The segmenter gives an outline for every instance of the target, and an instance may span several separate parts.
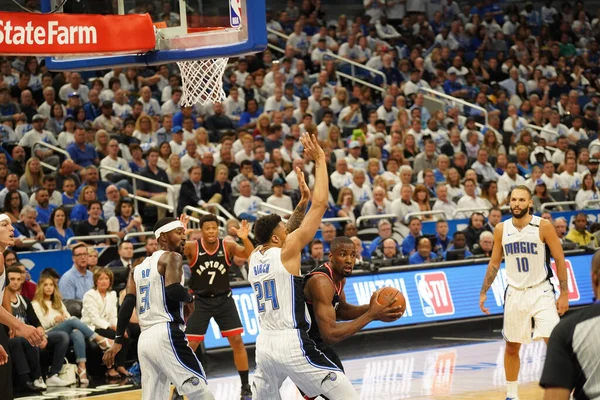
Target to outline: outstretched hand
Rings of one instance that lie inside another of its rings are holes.
[[[242,220],[240,228],[231,227],[232,231],[238,236],[238,238],[243,240],[247,239],[250,231],[249,225],[247,220]]]
[[[304,133],[300,138],[302,144],[304,149],[304,153],[310,158],[315,161],[325,161],[325,154],[318,141],[315,135],[309,135],[308,133]]]
[[[310,198],[311,193],[306,181],[305,178],[304,172],[298,167],[296,167],[296,173],[299,186],[299,188],[301,195],[301,201],[303,200],[308,201]]]

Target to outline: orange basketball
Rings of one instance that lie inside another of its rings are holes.
[[[379,294],[376,301],[380,304],[387,304],[395,298],[396,300],[393,306],[401,306],[403,311],[406,306],[406,300],[404,296],[398,289],[390,287],[385,287],[380,290]]]

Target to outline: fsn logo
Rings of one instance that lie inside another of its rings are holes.
[[[237,28],[241,26],[242,17],[242,13],[241,0],[230,0],[230,23],[231,27]]]
[[[455,311],[453,303],[450,289],[447,278],[443,271],[435,272],[419,273],[415,274],[415,280],[423,312],[426,317],[435,317],[454,314]]]
[[[565,263],[567,274],[568,296],[568,301],[577,301],[580,299],[580,295],[572,265],[570,260],[565,259]],[[555,288],[558,294],[560,291],[560,287],[557,274],[556,264],[554,259],[552,259],[551,265],[553,272],[553,277],[551,278],[551,282]]]

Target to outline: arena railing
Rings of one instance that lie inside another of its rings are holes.
[[[65,150],[45,142],[40,141],[35,144],[34,147],[38,145],[40,145],[44,147],[46,147],[56,152],[65,155],[66,159],[71,159],[70,154]],[[46,163],[40,160],[40,164],[45,168],[49,169],[55,172],[56,172],[58,168],[49,164]]]
[[[388,84],[386,75],[381,71],[375,69],[346,58],[340,56],[328,50],[327,56],[335,60],[339,63],[345,63],[351,65],[351,75],[340,72],[336,70],[336,74],[359,83],[362,85],[368,86],[375,89],[380,91],[385,92],[385,88]],[[355,68],[360,68],[366,70],[372,74],[377,75],[381,77],[383,82],[384,88],[378,86],[354,76],[355,74]],[[273,34],[287,41],[289,38],[289,36],[277,31],[267,27],[267,32]]]
[[[405,224],[407,224],[410,218],[415,216],[418,217],[430,215],[441,215],[445,216],[445,212],[441,210],[432,210],[428,211],[409,212],[402,219]]]
[[[549,130],[545,128],[530,124],[527,124],[526,127],[527,129],[531,129],[535,130],[539,132],[548,132],[553,134],[557,133],[556,132]],[[553,148],[546,146],[547,149],[555,150],[557,149]]]
[[[424,88],[419,88],[419,92],[420,91],[426,94],[430,97],[435,99],[436,98],[440,98],[453,103],[460,104],[463,108],[463,112],[465,107],[473,108],[482,112],[483,113],[485,122],[484,125],[488,125],[489,120],[488,115],[488,111],[484,108],[459,98],[445,94],[446,93],[441,93],[432,89]]]
[[[210,215],[208,214],[214,215],[214,214],[206,210],[196,207],[187,205],[189,206],[184,206],[183,213],[187,215],[187,211],[193,212],[204,215]],[[223,227],[226,227],[227,220],[223,217],[219,215],[216,215],[216,217]],[[191,218],[195,218],[198,219],[195,217],[191,216]]]
[[[139,214],[139,210],[138,201],[142,201],[168,210],[176,217],[175,191],[173,185],[164,183],[156,180],[138,175],[130,172],[107,166],[99,166],[98,170],[104,170],[119,174],[128,177],[132,179],[133,189],[133,194],[128,195],[134,200],[134,206],[135,212]],[[153,184],[167,189],[167,196],[170,196],[171,200],[172,206],[161,203],[136,195],[137,189],[137,180],[138,180]]]
[[[453,219],[456,219],[456,216],[461,213],[468,212],[474,213],[475,212],[489,212],[490,208],[488,207],[480,207],[478,208],[456,208],[453,212]]]
[[[154,237],[154,232],[152,231],[146,231],[142,232],[131,232],[125,235],[123,238],[124,241],[128,240],[132,238],[141,237],[150,236]]]
[[[377,215],[371,215],[361,216],[356,219],[356,227],[360,227],[361,222],[366,221],[374,220],[389,219],[397,219],[397,215],[395,214],[379,214]]]
[[[592,199],[584,201],[584,209],[586,209],[592,204],[600,204],[600,199]]]
[[[39,241],[35,239],[28,239],[22,240],[23,244],[34,244],[38,243],[43,244],[55,244],[57,245],[56,249],[61,251],[62,247],[62,244],[59,239],[53,238],[47,238],[43,241]]]
[[[215,207],[217,212],[216,214],[218,217],[220,212],[221,213],[225,215],[228,219],[235,219],[237,220],[238,218],[225,209],[220,203],[210,202],[211,203],[206,203],[210,206],[211,206]]]
[[[106,235],[100,235],[78,236],[74,236],[68,239],[67,242],[66,247],[70,246],[72,244],[77,241],[80,241],[85,242],[90,240],[103,239],[115,239],[119,243],[120,239],[118,235],[112,234],[108,234]]]
[[[556,202],[550,202],[542,204],[540,208],[540,212],[544,212],[547,208],[551,207],[560,206],[575,206],[578,204],[574,201],[560,201]]]
[[[291,211],[284,208],[272,205],[265,202],[262,202],[259,207],[264,208],[275,211],[281,213],[285,214],[290,215],[292,214],[293,210]]]

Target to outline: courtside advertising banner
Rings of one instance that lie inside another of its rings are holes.
[[[151,18],[148,14],[139,15],[135,14],[123,16],[117,15],[65,14],[45,14],[20,12],[14,13],[0,12],[0,55],[80,55],[121,54],[150,51],[155,48],[155,36],[153,24]]]

